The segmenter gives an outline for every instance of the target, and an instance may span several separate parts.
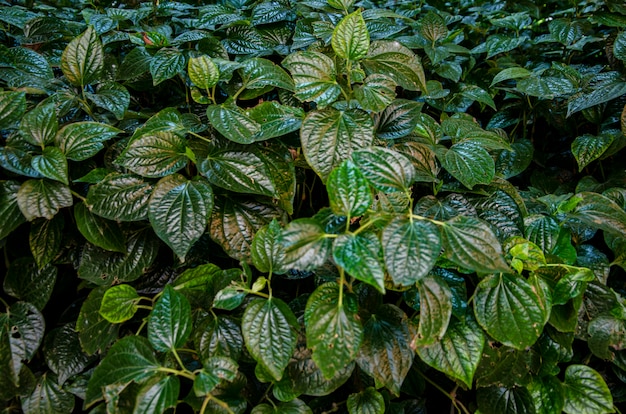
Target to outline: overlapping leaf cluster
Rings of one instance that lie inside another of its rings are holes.
[[[626,145],[626,9],[619,1],[534,3],[469,0],[456,3],[355,1],[222,0],[209,5],[170,1],[131,4],[67,2],[0,4],[0,246],[4,256],[0,324],[0,403],[7,412],[141,413],[186,410],[202,413],[413,413],[453,409],[465,413],[609,413],[626,398],[626,184],[621,156]]]

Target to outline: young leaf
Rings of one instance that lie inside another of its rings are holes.
[[[284,265],[285,261],[285,253],[284,246],[280,243],[281,227],[278,221],[274,219],[266,226],[257,231],[252,242],[251,249],[251,258],[254,265],[259,271],[266,273],[271,273],[282,274],[287,270]]]
[[[358,235],[348,234],[341,235],[334,241],[332,250],[333,258],[336,264],[341,267],[349,274],[355,278],[373,286],[384,294],[384,278],[385,274],[383,266],[383,261],[381,245],[377,237],[372,233],[363,233]]]
[[[197,87],[204,89],[209,89],[216,85],[219,80],[220,74],[217,66],[209,56],[203,55],[195,58],[190,58],[188,64],[188,73],[191,80]]]
[[[357,217],[365,213],[373,202],[373,198],[367,182],[360,170],[350,160],[346,160],[330,173],[327,184],[327,188],[330,206],[335,214],[351,217]]]
[[[26,110],[26,104],[25,93],[23,92],[2,91],[0,94],[0,129],[5,129],[10,127],[22,118]]]
[[[383,414],[385,411],[385,404],[383,396],[373,387],[369,387],[360,392],[349,395],[346,403],[349,414]]]
[[[11,263],[7,270],[3,284],[3,288],[6,293],[18,299],[31,304],[41,311],[49,301],[57,278],[57,268],[50,265],[39,267],[30,259],[26,258],[19,258]]]
[[[4,239],[23,223],[27,220],[21,212],[18,203],[18,193],[20,186],[20,182],[5,180],[0,181],[0,240]]]
[[[58,383],[54,375],[50,375],[50,373],[44,373],[38,380],[31,394],[24,396],[21,400],[21,407],[24,413],[55,413],[72,412],[74,408],[75,398],[71,393],[63,389]]]
[[[184,70],[186,61],[185,62],[185,57],[177,48],[162,48],[154,55],[150,62],[150,70],[153,80],[153,85],[156,86],[166,80],[172,78]]]
[[[34,220],[31,224],[31,228],[29,234],[29,240],[30,250],[39,268],[42,268],[52,261],[59,252],[62,246],[63,238],[64,221],[63,216],[59,214],[54,216],[50,221],[42,218]]]
[[[148,216],[156,234],[183,260],[193,245],[205,232],[213,207],[213,192],[211,186],[202,180],[188,180],[180,174],[174,174],[161,179],[157,184],[150,198]]]
[[[85,204],[82,202],[74,205],[74,217],[76,221],[76,225],[80,233],[91,243],[103,249],[122,253],[126,252],[126,246],[125,237],[117,223],[113,221],[105,219],[92,213]]]
[[[148,321],[148,338],[156,350],[164,352],[181,347],[186,342],[190,335],[192,326],[191,315],[191,308],[189,302],[183,294],[178,292],[171,287],[171,285],[167,285],[164,290],[162,295],[155,304]]]
[[[313,219],[298,219],[289,223],[282,233],[280,241],[285,250],[285,265],[300,270],[310,270],[322,266],[326,261],[329,255],[332,243],[332,239],[326,237],[326,233],[324,229],[318,222]]]
[[[68,176],[68,165],[66,157],[58,147],[49,146],[43,149],[42,155],[36,155],[32,157],[31,164],[32,168],[44,177],[53,180],[58,181],[66,185],[69,185]]]
[[[419,291],[420,305],[420,310],[418,331],[413,344],[415,346],[427,346],[440,341],[447,330],[452,312],[452,292],[448,286],[444,279],[434,274],[429,274],[417,283]]]
[[[136,221],[148,218],[148,202],[153,189],[151,184],[136,176],[129,174],[111,173],[96,185],[90,187],[85,203],[91,212],[100,216],[111,220],[124,221]]]
[[[476,320],[490,336],[508,346],[521,350],[534,344],[541,334],[544,326],[550,315],[550,309],[544,298],[540,296],[536,288],[521,276],[509,274],[496,274],[485,277],[478,285],[474,297]]]
[[[367,54],[370,44],[369,33],[360,10],[358,10],[346,16],[338,23],[333,32],[331,42],[332,48],[339,57],[351,61],[356,61],[364,58]]]
[[[92,157],[105,147],[102,143],[112,138],[122,131],[109,125],[95,122],[87,122],[81,122],[71,123],[62,128],[57,134],[55,138],[55,143],[64,154],[67,159],[74,161],[82,161]]]
[[[27,220],[31,221],[39,217],[43,217],[50,220],[58,213],[61,208],[73,206],[73,199],[69,187],[58,182],[44,179],[37,180],[33,179],[24,182],[21,186],[17,194],[17,202],[21,212]]]
[[[384,228],[381,239],[383,247],[385,264],[395,284],[407,286],[412,285],[427,275],[434,265],[441,251],[441,239],[440,230],[431,221],[421,220],[414,220],[404,217],[397,217]]]
[[[148,382],[137,394],[137,399],[133,414],[150,413],[163,413],[168,411],[168,409],[177,407],[180,389],[180,381],[177,376],[171,375],[162,378],[158,380]]]
[[[87,366],[94,360],[86,354],[81,347],[79,339],[79,335],[76,331],[73,323],[69,323],[51,331],[46,335],[44,347],[44,352],[45,360],[48,366],[58,377],[58,381],[59,385],[63,385],[70,378],[84,371]]]
[[[358,150],[353,153],[352,157],[356,165],[371,184],[379,190],[388,193],[399,191],[403,192],[408,190],[415,180],[416,171],[410,160],[400,153],[390,149],[372,146],[368,148]]]
[[[127,284],[120,284],[107,289],[102,299],[99,312],[106,320],[112,323],[120,323],[130,319],[133,317],[137,310],[137,305],[140,299],[135,288]]]
[[[488,184],[493,180],[495,173],[495,162],[491,156],[482,145],[472,141],[465,141],[453,145],[440,159],[442,165],[447,171],[464,185],[471,189],[478,184]]]
[[[295,85],[295,94],[296,98],[302,101],[312,101],[316,103],[319,108],[323,108],[333,103],[341,93],[341,88],[336,80],[336,72],[333,60],[321,53],[313,51],[291,53],[282,62],[283,66],[291,72]]]
[[[22,117],[20,124],[20,133],[24,140],[34,145],[42,147],[52,143],[58,130],[58,122],[57,115],[54,103],[50,102],[49,103],[37,106]]]
[[[326,181],[331,171],[345,160],[349,158],[353,151],[370,146],[373,142],[374,137],[372,120],[366,112],[358,110],[339,111],[335,109],[311,111],[304,120],[300,132],[303,152],[308,163],[321,178]]]
[[[410,369],[414,356],[414,352],[411,346],[412,329],[405,313],[394,305],[383,303],[363,326],[363,339],[356,358],[358,366],[368,375],[374,378],[376,388],[386,387],[395,395],[399,395],[401,387]]]
[[[94,288],[89,294],[87,298],[82,304],[76,325],[76,329],[79,334],[80,345],[87,355],[92,355],[99,351],[104,351],[118,336],[119,325],[110,323],[100,315],[100,311],[101,304],[106,288]]]
[[[249,303],[242,318],[242,330],[247,349],[255,360],[276,380],[280,380],[296,346],[296,331],[299,325],[291,309],[281,299],[271,298],[267,300],[256,299]]]
[[[425,347],[418,346],[416,350],[421,359],[427,364],[436,369],[462,382],[469,388],[471,387],[474,375],[482,356],[482,352],[485,342],[485,338],[481,329],[471,317],[467,317],[464,322],[455,318],[452,319],[444,336],[441,340],[429,346]]]
[[[565,402],[563,411],[568,414],[592,414],[611,413],[615,412],[613,405],[613,398],[609,389],[602,376],[596,370],[584,365],[569,365],[565,372],[564,388],[565,392]]]
[[[88,385],[85,397],[85,407],[89,407],[98,401],[104,398],[108,387],[115,384],[125,384],[133,381],[137,383],[142,383],[156,375],[160,366],[148,341],[144,337],[132,335],[123,338],[118,341],[110,348],[105,357],[95,369]]]
[[[81,87],[93,83],[99,79],[104,66],[104,52],[103,47],[93,26],[89,26],[86,31],[71,41],[64,50],[61,56],[61,69],[69,82],[73,85]]]
[[[368,75],[378,74],[382,74],[387,76],[394,80],[398,85],[407,90],[427,92],[426,81],[424,70],[418,57],[409,49],[396,41],[385,41],[382,40],[371,43],[367,56],[360,62]]]
[[[355,309],[354,299],[344,292],[343,297],[339,295],[340,286],[333,281],[320,286],[312,293],[307,302],[304,316],[306,328],[307,346],[313,350],[312,358],[326,379],[331,379],[339,371],[354,360],[362,341],[363,329]]]
[[[187,165],[188,159],[186,152],[186,141],[178,135],[171,132],[162,131],[151,134],[144,135],[134,141],[133,139],[115,162],[120,165],[139,175],[146,177],[153,178],[163,177],[173,173],[183,168]]]
[[[441,227],[443,238],[442,238],[445,257],[457,264],[466,268],[474,270],[478,272],[506,272],[510,270],[502,255],[502,249],[500,244],[493,232],[487,224],[476,218],[459,215],[445,222]]]

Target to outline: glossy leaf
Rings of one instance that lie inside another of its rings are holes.
[[[296,345],[296,330],[299,325],[291,309],[280,299],[272,298],[268,300],[256,299],[247,306],[242,319],[242,330],[247,348],[254,359],[276,380],[280,380]]]
[[[57,382],[53,375],[45,372],[38,380],[32,393],[21,399],[21,407],[24,413],[51,413],[73,412],[75,401],[74,395],[63,389]]]
[[[570,218],[576,219],[581,221],[585,224],[605,231],[617,235],[626,236],[626,212],[613,201],[600,194],[589,192],[582,192],[574,196],[576,208],[569,214]]]
[[[129,174],[112,173],[105,177],[102,181],[95,185],[90,187],[85,203],[91,212],[107,219],[121,221],[136,221],[148,218],[148,202],[153,189],[151,184],[136,176]]]
[[[220,74],[217,66],[209,56],[203,55],[198,57],[190,58],[188,64],[188,73],[191,80],[194,84],[200,88],[207,89],[211,88],[216,85],[219,80]]]
[[[213,191],[209,184],[201,180],[188,180],[179,174],[174,174],[161,179],[157,184],[150,198],[148,216],[156,234],[183,260],[193,245],[205,232],[213,206]]]
[[[383,266],[383,261],[381,245],[379,239],[373,233],[366,233],[355,235],[347,234],[339,236],[333,243],[332,252],[333,258],[336,264],[342,268],[350,275],[355,278],[373,286],[384,294],[384,280],[385,274]]]
[[[612,395],[603,377],[596,371],[592,368],[584,365],[571,365],[566,368],[564,381],[565,401],[563,411],[569,414],[589,414],[610,413],[614,412]]]
[[[236,106],[225,104],[219,105],[209,105],[206,111],[209,121],[213,127],[225,137],[234,142],[242,144],[249,144],[255,141],[255,136],[261,132],[261,125],[248,116],[242,109]]]
[[[327,379],[334,377],[337,372],[354,360],[362,341],[363,329],[353,304],[354,299],[349,297],[345,292],[342,302],[339,296],[339,286],[333,282],[329,282],[318,287],[311,295],[308,300],[304,315],[306,327],[307,346],[313,350],[313,360]]]
[[[49,368],[56,374],[59,385],[63,385],[67,380],[76,375],[82,373],[85,369],[93,360],[82,349],[79,339],[79,335],[72,323],[68,323],[59,328],[54,329],[46,335],[44,347],[45,360]]]
[[[307,270],[314,269],[321,266],[326,262],[331,250],[332,240],[328,238],[324,229],[318,222],[312,219],[298,219],[289,223],[283,231],[280,241],[285,250],[285,265],[300,270]]]
[[[534,414],[535,412],[533,401],[529,391],[523,387],[517,387],[509,388],[494,386],[479,388],[477,392],[477,403],[481,413],[488,414],[519,414],[523,413],[530,414]]]
[[[402,99],[396,99],[389,103],[384,109],[376,118],[376,135],[381,138],[386,139],[397,139],[409,135],[415,128],[420,120],[419,115],[421,111],[423,104],[414,101]]]
[[[61,150],[55,147],[50,146],[43,149],[42,155],[36,155],[32,157],[31,164],[32,168],[44,177],[53,180],[58,181],[66,185],[69,185],[68,176],[68,165],[66,157],[61,151]]]
[[[370,147],[363,149],[357,150],[352,157],[356,165],[371,184],[379,190],[390,193],[397,191],[407,191],[415,180],[416,172],[414,167],[408,158],[396,151],[381,147]]]
[[[360,392],[349,395],[346,403],[349,414],[383,414],[385,411],[385,402],[383,397],[374,387],[369,387]]]
[[[251,258],[254,265],[259,271],[266,273],[276,273],[281,274],[287,270],[284,265],[285,261],[285,253],[284,246],[280,243],[281,231],[281,226],[277,220],[272,220],[269,224],[257,231],[252,242],[251,249]]]
[[[87,355],[92,355],[99,351],[104,351],[118,336],[119,325],[112,324],[102,317],[99,311],[106,288],[94,288],[89,294],[87,298],[82,304],[76,326],[79,336],[80,345]]]
[[[330,206],[335,214],[351,217],[355,217],[364,214],[373,202],[373,198],[367,182],[360,170],[355,166],[353,162],[346,160],[330,173],[327,184],[327,188]]]
[[[436,369],[450,376],[463,382],[468,388],[472,386],[474,375],[482,356],[482,352],[485,341],[485,336],[480,328],[472,318],[467,318],[463,321],[452,318],[445,334],[441,340],[436,342],[432,345],[424,347],[418,346],[416,350],[421,359],[427,364]]]
[[[615,137],[610,134],[601,134],[597,136],[594,136],[590,134],[585,134],[578,137],[572,142],[572,152],[578,164],[579,170],[580,172],[588,165],[595,160],[599,158],[604,154],[614,141]]]
[[[32,260],[25,258],[21,258],[12,262],[8,268],[3,283],[3,288],[6,293],[18,299],[31,304],[41,311],[49,301],[56,281],[58,272],[56,267],[49,265],[38,267]]]
[[[127,284],[120,284],[107,289],[102,299],[99,312],[106,320],[112,323],[120,323],[130,319],[133,317],[137,310],[137,305],[140,299],[135,288]]]
[[[173,375],[164,377],[157,381],[152,381],[148,383],[138,392],[136,404],[133,413],[137,414],[150,412],[159,413],[165,412],[169,409],[177,406],[180,389],[180,381],[178,377]]]
[[[61,249],[63,241],[64,220],[62,215],[57,215],[49,221],[43,218],[37,219],[31,223],[31,228],[29,234],[29,240],[30,250],[39,268],[43,268],[55,258],[59,253]]]
[[[282,62],[283,66],[291,72],[295,85],[295,97],[302,101],[312,101],[318,104],[320,108],[326,107],[335,101],[341,92],[341,88],[336,80],[336,71],[334,62],[327,56],[315,51],[307,51],[305,52],[298,52],[288,55]]]
[[[382,111],[393,102],[396,96],[395,87],[396,89],[396,83],[388,76],[380,74],[372,74],[365,79],[363,85],[357,86],[354,90],[354,95],[363,109],[367,111],[378,112]]]
[[[276,87],[292,91],[294,90],[294,85],[292,80],[284,70],[269,60],[258,58],[251,58],[242,62],[242,66],[239,70],[243,84],[248,89],[260,89],[268,87]]]
[[[20,123],[20,132],[22,137],[28,142],[34,145],[40,146],[44,146],[53,142],[58,129],[58,120],[54,103],[47,103],[36,107],[23,116]]]
[[[23,214],[22,214],[18,204],[18,192],[20,187],[20,183],[16,181],[0,181],[0,240],[4,239],[23,223],[27,220]]]
[[[61,208],[73,206],[73,199],[69,187],[61,183],[44,179],[38,180],[31,179],[24,182],[21,186],[17,194],[17,202],[21,212],[27,220],[31,221],[39,217],[42,217],[50,220],[58,213]]]
[[[162,295],[155,304],[148,320],[148,338],[153,347],[157,350],[163,352],[169,351],[181,347],[186,342],[190,335],[192,326],[191,321],[191,308],[189,302],[182,293],[177,292],[169,285],[165,287]]]
[[[434,274],[429,274],[417,283],[419,292],[420,304],[420,310],[418,330],[413,344],[416,346],[428,346],[440,341],[446,332],[449,324],[452,313],[452,292],[444,279],[441,278]]]
[[[331,171],[349,157],[354,151],[371,145],[374,137],[372,120],[367,113],[357,110],[340,111],[333,109],[311,111],[304,120],[300,132],[303,152],[308,163],[321,178],[326,181]]]
[[[396,41],[387,41],[379,40],[371,44],[367,55],[361,62],[367,74],[382,74],[388,76],[392,79],[400,86],[408,90],[415,91],[420,90],[426,92],[427,90],[424,70],[418,57],[409,49]]]
[[[110,220],[105,219],[92,213],[85,204],[82,202],[74,205],[74,217],[76,221],[76,225],[81,234],[92,244],[106,250],[124,253],[126,249],[125,237],[118,224]]]
[[[3,91],[0,94],[0,129],[4,129],[10,127],[22,118],[26,110],[26,104],[25,93],[21,92]]]
[[[156,86],[166,80],[172,78],[184,70],[186,61],[184,55],[178,49],[172,48],[162,48],[154,55],[150,62],[150,70],[153,80],[153,85]]]
[[[357,10],[343,18],[334,29],[331,41],[332,48],[339,57],[352,61],[360,60],[366,56],[370,45],[369,33],[360,10]]]
[[[299,108],[290,106],[282,105],[274,101],[265,101],[246,111],[246,113],[252,120],[260,125],[260,128],[252,137],[254,141],[261,141],[285,135],[299,130],[305,113]]]
[[[490,154],[486,151],[484,147],[471,141],[456,143],[450,148],[440,160],[444,168],[464,185],[471,189],[478,184],[488,184],[493,180],[495,172],[495,163]]]
[[[521,276],[506,274],[488,275],[478,285],[474,297],[476,320],[490,336],[508,346],[521,350],[534,344],[541,334],[542,330],[550,315],[549,303],[538,293],[536,287],[532,285]]]
[[[55,138],[55,143],[64,154],[67,159],[74,161],[83,161],[96,155],[100,150],[104,148],[104,142],[114,137],[122,131],[109,125],[101,123],[84,121],[86,122],[81,122],[71,123],[60,129]]]
[[[192,334],[196,348],[203,360],[219,356],[224,356],[238,361],[244,345],[244,341],[239,321],[229,316],[216,316],[206,313],[202,313],[196,321]]]
[[[283,402],[276,405],[272,407],[268,404],[260,404],[256,406],[252,409],[251,414],[312,414],[313,412],[310,407],[305,404],[302,400],[296,399],[287,402]]]
[[[563,411],[565,399],[564,390],[562,384],[557,378],[550,376],[546,376],[546,377],[534,379],[528,388],[531,394],[535,407],[536,414],[546,414],[559,413]]]
[[[487,224],[478,219],[459,215],[445,222],[441,227],[443,237],[442,242],[445,257],[457,264],[466,268],[481,272],[495,272],[508,271],[509,267],[503,259],[501,246],[494,234]]]
[[[92,103],[98,107],[111,112],[117,120],[122,120],[130,104],[130,98],[131,96],[126,87],[118,83],[110,82],[105,82],[100,85],[96,93],[87,93],[86,96]]]
[[[186,152],[186,143],[184,139],[173,133],[164,131],[151,134],[144,135],[137,139],[132,141],[116,161],[116,163],[139,175],[151,178],[162,177],[173,173],[183,168],[187,165],[188,159]]]
[[[74,85],[82,87],[98,80],[104,68],[104,51],[103,46],[96,33],[93,26],[89,26],[86,31],[72,40],[64,50],[61,57],[61,68],[68,81]]]
[[[412,220],[408,218],[398,217],[389,223],[383,230],[381,240],[383,246],[385,265],[393,280],[397,284],[409,286],[425,277],[434,265],[440,253],[441,247],[441,241],[440,230],[431,222],[424,220]]]

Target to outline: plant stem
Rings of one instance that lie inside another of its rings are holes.
[[[157,368],[157,371],[169,373],[184,377],[189,379],[193,381],[195,380],[195,375],[192,373],[188,371],[184,370],[178,370],[166,367],[162,367]]]
[[[471,414],[467,408],[452,395],[452,393],[449,393],[436,383],[429,378],[423,373],[421,371],[417,370],[418,373],[430,384],[450,399],[453,405],[457,410],[461,412],[461,411],[465,414]],[[456,391],[456,387],[454,391]]]
[[[86,198],[79,194],[73,190],[70,190],[71,194],[75,197],[79,199],[84,202],[86,202]]]

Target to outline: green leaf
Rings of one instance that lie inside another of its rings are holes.
[[[73,85],[82,87],[99,80],[104,67],[104,52],[103,47],[93,26],[89,26],[86,31],[71,41],[64,50],[61,56],[61,69],[67,80]]]
[[[24,396],[21,400],[21,407],[24,413],[37,413],[41,414],[68,413],[73,411],[75,402],[75,396],[62,388],[57,382],[53,375],[49,375],[49,373],[45,373],[38,379],[33,391],[30,395]]]
[[[615,99],[626,94],[626,82],[620,77],[615,77],[615,78],[596,84],[590,92],[584,91],[571,96],[568,100],[568,108],[567,115],[568,117],[577,112]]]
[[[265,101],[246,111],[246,113],[252,120],[260,125],[260,129],[253,136],[254,141],[260,141],[285,135],[300,129],[304,115],[304,111],[300,108],[282,105],[274,101]]]
[[[428,346],[440,341],[446,332],[449,324],[452,313],[452,299],[453,295],[451,290],[443,278],[431,273],[422,279],[417,283],[419,291],[420,309],[418,331],[414,341],[414,345],[419,346]]]
[[[0,240],[5,238],[26,221],[26,219],[20,210],[18,203],[18,192],[20,187],[20,183],[16,181],[0,181]]]
[[[243,61],[239,72],[241,76],[243,84],[242,88],[251,89],[263,89],[267,87],[276,87],[292,91],[294,90],[294,83],[287,73],[280,67],[269,60],[260,58],[253,58]]]
[[[347,234],[341,235],[334,241],[332,250],[333,258],[336,264],[342,268],[353,277],[373,286],[383,294],[385,290],[384,285],[385,272],[384,271],[381,244],[375,234],[371,233],[362,233],[357,235],[351,234]]]
[[[425,277],[432,268],[440,254],[441,246],[440,230],[431,221],[421,220],[414,220],[404,217],[397,217],[388,224],[383,230],[381,238],[384,252],[384,258],[387,269],[395,284],[409,286]]]
[[[40,268],[30,259],[26,258],[20,258],[12,262],[8,268],[3,283],[3,288],[6,293],[18,299],[31,304],[41,311],[49,301],[57,278],[57,268],[50,265],[45,265]]]
[[[373,387],[369,387],[360,392],[349,395],[346,403],[349,414],[383,414],[385,411],[385,404],[383,396]]]
[[[438,14],[432,11],[430,11],[419,20],[419,32],[422,36],[433,44],[439,40],[446,37],[448,34],[448,30],[446,26],[445,20]]]
[[[316,220],[304,218],[306,219],[297,219],[290,222],[283,231],[280,240],[285,250],[285,265],[300,270],[311,270],[321,266],[325,263],[329,255],[332,244],[332,239],[328,238],[324,229]]]
[[[161,179],[157,184],[151,196],[149,206],[149,218],[156,234],[183,260],[193,245],[205,232],[213,207],[213,191],[209,184],[201,180],[188,180],[181,175],[175,174]]]
[[[248,116],[240,107],[229,104],[221,104],[219,105],[212,105],[208,106],[206,111],[209,122],[215,129],[225,137],[234,142],[242,144],[249,144],[255,141],[256,135],[261,133],[261,125]]]
[[[27,220],[31,221],[39,217],[43,217],[50,220],[58,213],[61,208],[73,206],[73,199],[69,187],[58,182],[44,179],[37,180],[33,179],[24,182],[21,186],[17,194],[17,202],[21,212]]]
[[[308,299],[304,315],[306,330],[307,346],[313,351],[312,358],[326,379],[331,379],[339,371],[354,360],[361,344],[363,329],[355,308],[354,299],[345,292],[341,298],[339,285],[334,282],[329,282],[318,287]]]
[[[613,53],[616,58],[623,61],[626,61],[626,32],[622,31],[616,37],[613,44]],[[621,17],[623,16],[618,16]]]
[[[371,43],[367,56],[360,62],[368,75],[378,74],[382,74],[387,76],[394,80],[398,85],[407,90],[427,92],[426,81],[423,67],[418,57],[409,49],[396,41],[379,40]]]
[[[589,192],[581,192],[572,197],[576,202],[575,209],[568,214],[568,218],[578,220],[589,226],[603,230],[606,232],[621,236],[626,236],[626,212],[616,203],[607,197],[597,193]]]
[[[23,92],[2,91],[0,94],[0,129],[5,129],[10,127],[22,118],[26,110],[26,104],[25,93]]]
[[[93,214],[83,202],[74,205],[74,218],[76,221],[76,225],[81,234],[91,243],[103,249],[123,253],[126,251],[126,243],[124,235],[119,227],[118,223],[100,217],[100,216]]]
[[[502,70],[496,74],[491,83],[490,87],[492,87],[496,84],[507,80],[514,79],[521,79],[529,77],[533,73],[525,68],[519,67],[510,67]]]
[[[373,198],[367,182],[364,176],[358,168],[349,160],[344,161],[330,173],[327,184],[327,188],[330,206],[335,214],[351,217],[356,217],[364,214],[373,202]]]
[[[42,176],[35,170],[31,166],[32,157],[31,153],[17,147],[13,147],[9,144],[0,148],[0,167],[19,175],[35,178],[41,178]]]
[[[495,163],[495,169],[496,173],[506,179],[516,176],[525,171],[529,166],[533,159],[534,153],[534,148],[532,142],[526,139],[522,139],[511,144],[512,151],[504,150],[500,151]]]
[[[309,406],[308,406],[302,401],[297,398],[287,402],[283,402],[278,404],[273,407],[267,404],[260,404],[256,406],[252,409],[251,414],[312,414],[313,412]]]
[[[110,348],[105,357],[95,369],[88,385],[85,398],[85,407],[89,407],[99,400],[103,399],[111,385],[120,384],[126,384],[132,381],[138,383],[142,383],[156,375],[160,366],[148,341],[143,337],[131,335],[123,338],[118,341]]]
[[[31,164],[32,168],[44,177],[60,182],[66,185],[69,185],[68,176],[68,165],[66,157],[59,148],[50,146],[43,149],[42,155],[36,155],[32,157]]]
[[[177,407],[180,389],[180,379],[176,376],[172,375],[147,383],[138,393],[136,403],[133,414],[150,413],[163,413],[168,411],[168,409]]]
[[[56,135],[55,142],[68,159],[74,161],[82,161],[92,157],[105,147],[102,143],[112,138],[122,131],[109,125],[101,123],[84,121],[86,122],[81,122],[71,123],[62,128]]]
[[[58,375],[58,381],[59,385],[63,385],[70,378],[83,372],[85,369],[93,360],[82,350],[79,339],[79,335],[76,331],[73,323],[69,323],[51,331],[46,335],[44,347],[44,354],[46,363],[51,370]]]
[[[442,158],[440,156],[440,161],[443,167],[454,177],[459,180],[462,184],[471,189],[478,184],[488,184],[493,180],[495,173],[495,162],[491,156],[482,145],[472,141],[466,141],[452,145]]]
[[[137,139],[131,141],[115,162],[120,165],[139,175],[146,177],[153,178],[163,177],[173,173],[183,168],[187,165],[188,159],[186,152],[186,141],[178,135],[171,132],[161,131],[152,134],[144,135]]]
[[[217,198],[215,204],[209,226],[211,238],[223,248],[228,255],[239,260],[250,260],[250,251],[252,242],[256,232],[275,218],[280,217],[280,211],[272,206],[251,200],[242,200],[226,198]]]
[[[115,283],[122,282],[129,282],[138,279],[155,259],[158,253],[159,243],[151,229],[148,228],[126,234],[127,241],[125,253],[112,252],[104,250],[91,244],[86,244],[82,251],[78,271],[79,277],[99,286],[110,286]]]
[[[589,324],[587,330],[589,337],[588,344],[589,348],[595,356],[608,360],[613,360],[615,357],[613,349],[620,349],[621,343],[626,337],[626,321],[617,318],[612,315],[600,315],[592,320]]]
[[[223,356],[238,360],[242,352],[244,341],[240,326],[240,321],[230,316],[217,316],[204,312],[200,312],[196,320],[192,334],[194,340],[195,348],[203,360],[219,356]]]
[[[100,314],[107,320],[112,323],[120,323],[131,319],[137,311],[137,305],[140,300],[140,298],[135,288],[127,284],[121,284],[108,288],[103,297],[100,307]]]
[[[397,191],[406,192],[414,182],[416,177],[416,171],[413,165],[409,159],[400,153],[391,149],[375,146],[355,151],[352,156],[355,163],[362,172],[366,179],[376,188],[381,191],[388,193],[392,193]]]
[[[208,90],[209,89],[216,85],[219,80],[220,76],[219,70],[217,66],[209,56],[203,55],[198,57],[190,58],[188,64],[188,71],[189,77],[194,84],[200,88]]]
[[[371,145],[374,138],[372,120],[366,112],[358,110],[339,111],[334,109],[326,109],[324,110],[310,112],[304,120],[300,131],[303,152],[308,163],[321,178],[326,181],[331,171],[345,160],[349,158],[352,152]]]
[[[31,252],[39,268],[42,268],[52,261],[59,253],[62,247],[64,223],[63,215],[56,215],[53,219],[47,220],[42,218],[34,220],[31,224],[31,228],[29,234],[29,243]]]
[[[356,358],[357,363],[364,372],[374,379],[376,388],[385,387],[397,396],[413,362],[414,352],[411,346],[412,329],[406,315],[402,310],[391,304],[382,304],[372,315],[363,326],[363,339]]]
[[[103,286],[92,290],[89,294],[86,300],[82,304],[76,325],[76,329],[79,334],[79,338],[82,349],[89,355],[93,355],[97,352],[103,352],[118,336],[119,325],[113,324],[104,319],[100,313],[101,303],[106,290]]]
[[[492,386],[478,389],[476,398],[478,407],[482,414],[535,414],[535,409],[532,398],[528,389],[521,387],[506,388],[502,387]]]
[[[148,321],[148,338],[153,346],[157,351],[166,352],[180,347],[185,344],[191,333],[192,326],[191,315],[191,308],[189,302],[183,294],[173,289],[171,285],[167,285],[163,291],[162,295],[155,304]]]
[[[482,352],[485,342],[485,337],[482,330],[471,317],[467,317],[464,322],[455,318],[451,319],[449,326],[443,338],[432,345],[424,347],[418,346],[416,350],[421,359],[430,366],[462,382],[469,388],[471,388],[474,375],[482,356]]]
[[[341,88],[336,80],[336,74],[335,65],[332,59],[321,53],[313,51],[291,53],[283,60],[282,65],[290,71],[295,84],[295,94],[296,98],[302,101],[312,101],[316,103],[319,108],[323,108],[333,103],[341,93]]]
[[[276,380],[280,380],[296,346],[296,332],[299,325],[296,318],[291,310],[282,300],[275,298],[266,299],[256,299],[248,304],[242,318],[242,330],[246,346],[253,358]]]
[[[381,138],[386,139],[395,139],[403,137],[410,134],[414,130],[418,123],[423,103],[404,99],[396,99],[387,105],[381,113],[376,116],[376,135]]]
[[[148,218],[148,202],[153,189],[151,184],[136,176],[130,174],[112,173],[105,177],[102,181],[95,185],[90,187],[85,203],[91,212],[107,219],[119,221],[138,221]]]
[[[34,145],[42,147],[53,142],[58,129],[58,123],[56,109],[54,103],[50,102],[36,107],[24,115],[20,123],[20,133],[24,140]]]
[[[509,274],[499,274],[486,276],[478,285],[474,297],[474,310],[477,321],[489,335],[498,341],[508,346],[521,350],[534,344],[541,334],[550,314],[549,304],[539,294],[536,287],[530,284],[527,280],[520,276]]]
[[[110,82],[106,82],[99,85],[96,93],[86,93],[86,97],[97,106],[111,112],[118,120],[122,120],[130,104],[130,94],[124,86],[118,83]]]
[[[369,33],[361,13],[360,9],[346,16],[338,23],[333,32],[331,42],[332,48],[339,57],[352,61],[360,60],[366,56],[370,45]]]
[[[560,413],[563,411],[565,400],[564,390],[562,384],[556,377],[550,376],[546,376],[542,378],[534,378],[532,383],[528,387],[532,397],[535,407],[536,414],[547,414]]]
[[[491,228],[484,222],[476,218],[459,215],[445,222],[441,227],[443,238],[442,238],[445,257],[457,264],[466,268],[474,270],[478,272],[506,272],[510,270],[502,255],[502,248]]]
[[[257,231],[252,242],[251,249],[251,258],[254,265],[260,272],[281,274],[287,271],[284,265],[285,261],[285,252],[284,247],[280,242],[282,231],[281,227],[278,221],[274,219],[267,225]]]
[[[565,402],[563,411],[568,414],[590,414],[611,413],[615,412],[613,405],[613,398],[609,389],[603,378],[596,370],[584,365],[569,365],[565,372],[565,379],[563,384],[565,391]]]
[[[356,86],[354,90],[354,96],[361,106],[361,108],[367,111],[378,112],[382,111],[393,102],[396,96],[395,88],[398,85],[388,76],[380,74],[372,74],[365,79],[363,85]]]
[[[186,61],[184,55],[178,49],[172,48],[162,48],[153,56],[150,62],[150,70],[153,80],[153,85],[155,86],[168,79],[172,78],[184,70]]]
[[[615,138],[614,134],[601,134],[597,136],[586,134],[577,137],[572,143],[571,148],[572,152],[578,164],[579,170],[580,172],[588,165],[595,160],[599,158],[609,149]]]

